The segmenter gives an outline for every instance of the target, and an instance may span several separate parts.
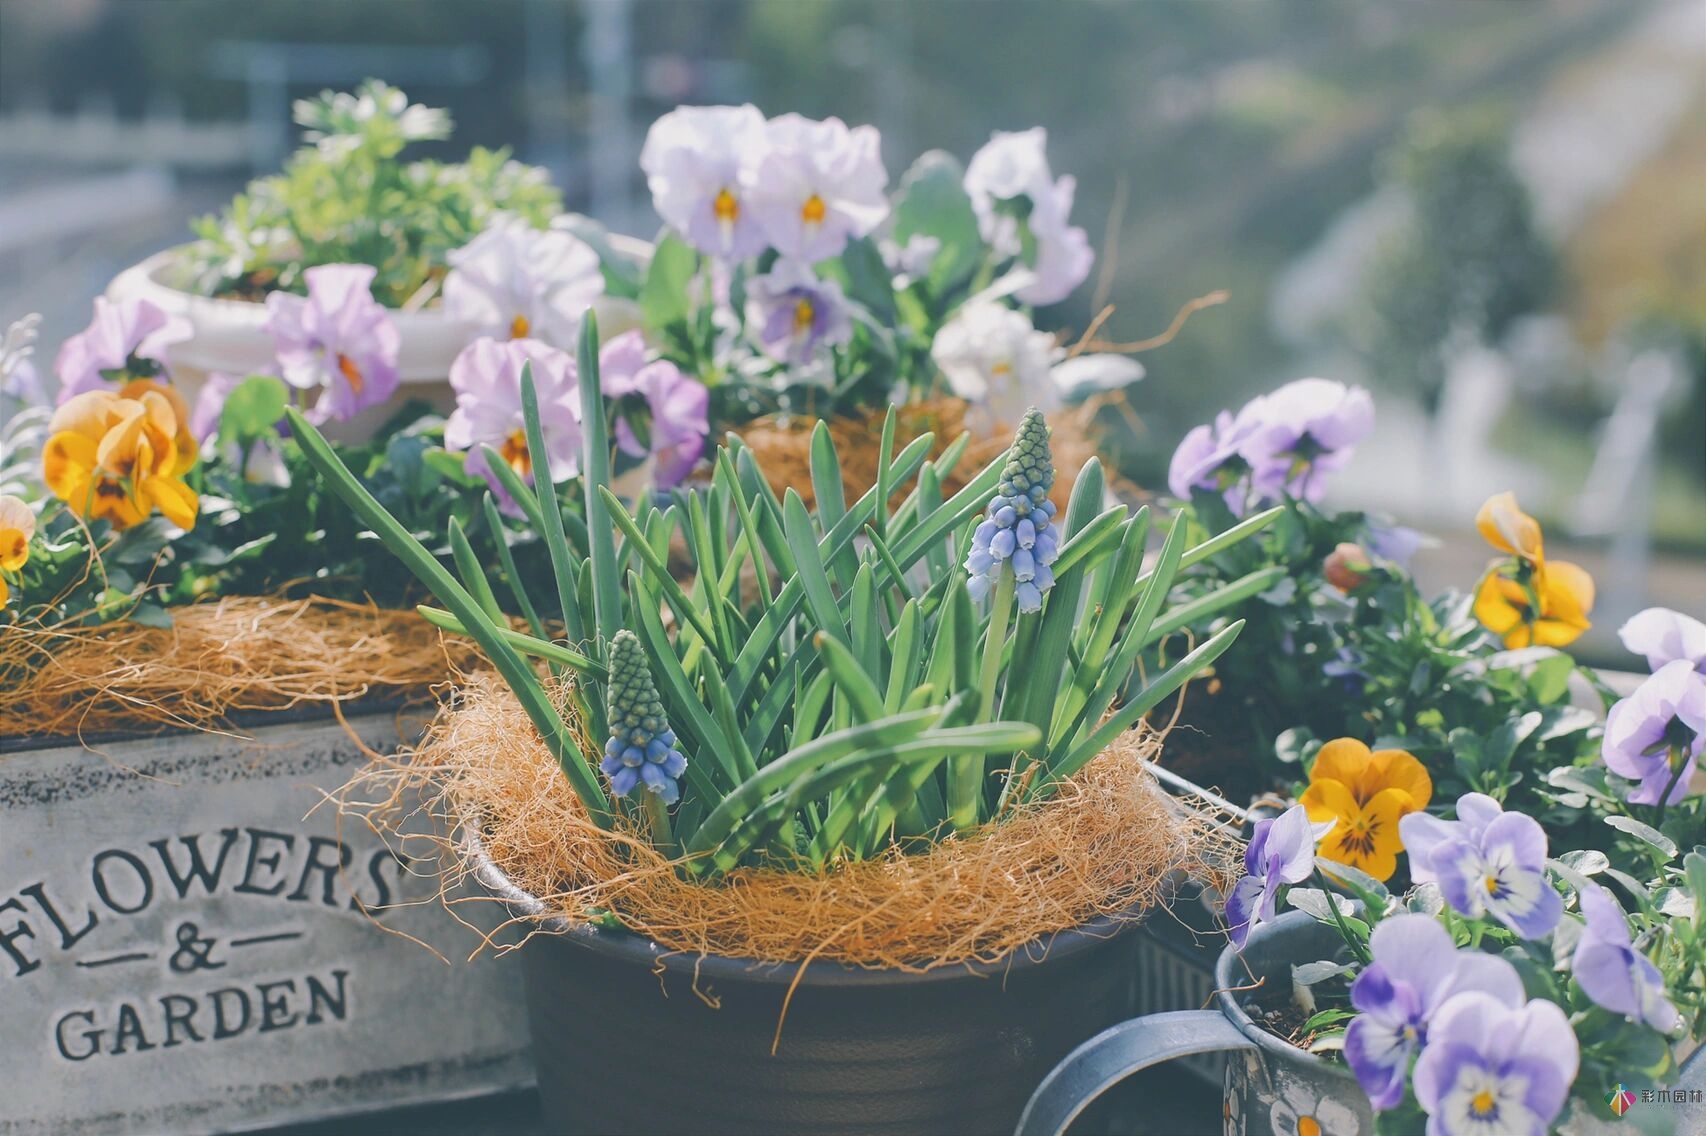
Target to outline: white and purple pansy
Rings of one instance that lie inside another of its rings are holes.
[[[747,286],[747,320],[764,352],[778,362],[801,367],[815,360],[823,349],[848,342],[852,336],[851,313],[842,289],[834,280],[817,278],[809,266],[796,260],[778,260],[769,273],[751,279]]]
[[[1431,916],[1406,912],[1379,922],[1370,938],[1372,961],[1352,984],[1351,1001],[1358,1014],[1347,1027],[1344,1052],[1347,1062],[1376,1110],[1392,1109],[1403,1099],[1411,1061],[1426,1042],[1429,1021],[1446,999],[1468,990],[1482,991],[1514,1007],[1522,1003],[1522,983],[1511,964],[1496,956],[1473,950],[1458,951],[1449,933]]]
[[[1664,978],[1653,963],[1634,946],[1625,913],[1606,889],[1595,884],[1579,894],[1586,925],[1573,955],[1572,970],[1583,991],[1600,1006],[1666,1034],[1672,1033],[1680,1022],[1679,1012],[1666,995]]]
[[[1562,914],[1562,900],[1546,877],[1547,838],[1540,824],[1526,814],[1502,811],[1488,819],[1483,810],[1490,797],[1471,802],[1468,810],[1474,819],[1460,824],[1441,840],[1434,825],[1413,823],[1421,814],[1412,814],[1400,820],[1400,832],[1410,852],[1413,878],[1417,865],[1437,882],[1447,902],[1457,911],[1475,919],[1488,914],[1528,940],[1540,940],[1556,926]],[[1465,802],[1459,801],[1460,815]]]
[[[1429,1039],[1416,1065],[1412,1082],[1417,1100],[1428,1116],[1427,1136],[1544,1136],[1564,1106],[1580,1063],[1579,1045],[1563,1009],[1551,1002],[1537,999],[1515,1007],[1494,994],[1472,991],[1449,998],[1429,1022]]]
[[[1276,918],[1280,888],[1306,881],[1314,873],[1317,842],[1332,829],[1334,821],[1312,824],[1304,807],[1297,804],[1278,817],[1258,821],[1245,852],[1245,876],[1239,880],[1226,900],[1225,918],[1233,945],[1242,949],[1254,927]]]
[[[1668,664],[1678,660],[1686,660],[1698,674],[1706,675],[1706,623],[1670,609],[1654,606],[1630,618],[1619,630],[1619,638],[1627,649],[1646,658],[1650,670],[1656,672]]]
[[[277,359],[283,379],[297,390],[319,392],[307,416],[315,424],[349,419],[361,410],[387,402],[399,385],[398,357],[401,337],[389,313],[370,293],[376,269],[366,264],[328,264],[306,269],[307,297],[277,291],[268,295],[266,328],[274,340]]]
[[[1614,773],[1639,783],[1627,794],[1631,803],[1675,805],[1690,795],[1697,766],[1706,750],[1706,680],[1685,657],[1664,663],[1630,695],[1615,704],[1608,713],[1602,745],[1603,762]]]

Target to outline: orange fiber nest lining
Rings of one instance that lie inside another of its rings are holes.
[[[1154,733],[1128,732],[1051,798],[968,835],[950,838],[916,855],[895,850],[873,860],[840,864],[822,873],[744,867],[716,880],[687,880],[633,831],[605,832],[591,823],[518,703],[495,677],[477,674],[441,712],[418,750],[379,760],[344,791],[343,807],[402,841],[418,844],[409,854],[443,853],[444,895],[467,894],[462,882],[480,868],[478,844],[515,886],[544,902],[535,922],[559,916],[576,922],[595,910],[614,913],[626,927],[674,951],[750,958],[772,963],[832,960],[851,965],[915,971],[1002,958],[1036,940],[1106,915],[1136,918],[1165,900],[1170,882],[1180,871],[1224,884],[1238,853],[1204,810],[1165,795],[1143,767],[1160,749]],[[478,843],[457,821],[479,817]]]
[[[967,422],[972,408],[962,399],[943,397],[897,407],[895,452],[926,432],[934,434],[932,457],[937,457],[964,432],[974,435],[964,455],[944,483],[944,495],[949,497],[1010,445],[1016,424],[999,424],[975,431]],[[779,496],[790,486],[801,494],[809,508],[816,502],[811,479],[810,440],[818,420],[809,416],[769,416],[755,420],[738,431]],[[876,483],[878,450],[886,409],[825,420],[840,458],[846,500],[854,501]],[[1096,407],[1088,403],[1051,414],[1051,444],[1058,474],[1052,496],[1058,507],[1065,509],[1077,472],[1097,451],[1088,429]]]
[[[472,646],[445,639],[415,613],[318,598],[295,600],[255,597],[234,597],[173,609],[171,627],[153,628],[127,622],[83,627],[9,627],[0,633],[0,736],[45,738],[157,728],[226,729],[233,714],[288,709],[314,703],[339,704],[367,696],[422,691],[476,661]]]

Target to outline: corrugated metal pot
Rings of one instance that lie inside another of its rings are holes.
[[[521,951],[538,1078],[547,1123],[551,1131],[597,1133],[852,1133],[1011,1133],[1028,1096],[1051,1067],[1083,1040],[1132,1012],[1129,976],[1132,919],[1115,917],[1054,936],[995,964],[943,968],[923,973],[859,969],[833,963],[769,966],[738,958],[673,954],[633,934],[558,924],[554,934],[535,935]],[[539,909],[488,865],[485,882],[522,910]]]

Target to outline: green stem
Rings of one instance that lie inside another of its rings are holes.
[[[651,842],[661,855],[668,856],[673,855],[674,845],[668,807],[659,794],[641,786],[640,792],[644,800],[644,809],[651,831]]]
[[[1337,906],[1337,896],[1325,874],[1317,868],[1316,879],[1320,882],[1330,915],[1347,946],[1363,966],[1367,966],[1371,961],[1366,945],[1352,934]]]
[[[1678,752],[1678,747],[1672,746],[1669,759],[1673,769],[1672,775],[1659,798],[1654,824],[1655,829],[1662,826],[1670,796],[1684,773],[1689,767],[1686,756]]]
[[[980,723],[996,720],[997,715],[996,694],[1008,633],[1017,581],[1010,568],[1003,568],[993,594],[979,688],[981,696],[977,718]],[[949,817],[957,831],[966,831],[978,824],[986,761],[980,754],[951,758],[949,770]]]

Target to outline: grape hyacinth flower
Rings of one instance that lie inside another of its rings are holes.
[[[650,126],[640,157],[655,208],[664,221],[699,251],[728,260],[738,260],[758,255],[766,246],[766,238],[750,206],[749,197],[767,146],[764,118],[754,105],[737,106],[680,107],[662,116]]]
[[[1019,256],[1035,277],[1014,296],[1027,305],[1045,305],[1062,301],[1087,277],[1095,259],[1084,230],[1068,223],[1075,193],[1075,179],[1067,175],[1055,180],[1046,157],[1047,131],[1040,127],[1020,132],[996,132],[968,163],[964,180],[984,240],[1002,256]]]
[[[628,331],[607,340],[600,350],[600,385],[605,396],[619,401],[615,432],[618,448],[633,458],[655,457],[656,486],[667,489],[682,481],[702,457],[709,432],[707,387],[665,359],[647,361],[644,339],[639,331]],[[636,395],[642,409],[626,412],[624,400]]]
[[[1055,581],[1051,566],[1059,552],[1058,535],[1051,522],[1057,508],[1047,496],[1056,478],[1048,439],[1049,428],[1041,412],[1031,407],[1022,419],[996,492],[985,512],[985,520],[977,527],[965,565],[970,577],[969,589],[974,600],[983,600],[1002,582],[1011,581],[1020,613],[1036,612]]]
[[[553,477],[560,481],[578,474],[582,440],[577,370],[572,356],[536,339],[502,340],[481,337],[462,350],[450,366],[449,379],[458,403],[445,424],[444,445],[450,451],[469,451],[464,469],[487,480],[502,508],[513,515],[520,511],[506,488],[490,468],[482,446],[490,446],[524,482],[532,483],[534,461],[527,442],[521,392],[522,369],[530,363],[542,430]]]
[[[61,404],[77,394],[139,379],[158,377],[165,371],[168,348],[191,338],[194,330],[185,318],[169,314],[147,300],[136,299],[114,302],[101,295],[94,300],[94,316],[87,329],[65,341],[53,364],[60,381],[57,402]]]
[[[1447,1000],[1430,1022],[1428,1042],[1414,1069],[1413,1085],[1417,1100],[1429,1116],[1428,1136],[1506,1136],[1515,1132],[1543,1136],[1564,1106],[1580,1064],[1580,1048],[1564,1011],[1553,1002],[1537,999],[1515,1008],[1490,993],[1465,992]]]
[[[1245,852],[1245,873],[1226,899],[1224,914],[1233,946],[1242,950],[1253,928],[1276,917],[1280,888],[1306,881],[1315,872],[1317,842],[1332,829],[1334,822],[1311,823],[1304,807],[1297,804],[1278,817],[1259,820]]]
[[[444,281],[444,308],[448,314],[472,322],[478,335],[501,339],[536,338],[563,349],[573,349],[585,311],[605,290],[598,254],[578,237],[559,229],[538,230],[519,217],[499,215],[472,241],[447,255],[451,268]]]
[[[291,387],[320,394],[306,416],[315,424],[350,418],[362,410],[386,402],[399,386],[398,358],[401,337],[387,310],[373,298],[370,287],[377,271],[370,265],[330,264],[306,269],[307,297],[278,292],[268,295],[266,329],[272,335],[282,376]]]
[[[834,280],[818,278],[807,265],[797,261],[779,259],[768,274],[753,278],[747,285],[747,322],[755,330],[763,351],[778,362],[801,368],[815,360],[823,348],[848,342],[852,335],[851,314],[842,289]]]
[[[1613,705],[1607,717],[1601,752],[1607,768],[1620,776],[1639,782],[1627,795],[1630,803],[1667,806],[1679,803],[1689,795],[1697,764],[1706,752],[1706,680],[1685,657],[1666,663],[1640,684],[1632,694]]]
[[[1698,674],[1706,675],[1706,624],[1671,609],[1657,607],[1647,609],[1630,618],[1619,630],[1619,638],[1627,649],[1646,658],[1650,670],[1656,672],[1675,660],[1687,660]]]
[[[633,632],[623,628],[611,638],[606,708],[611,732],[600,767],[609,779],[612,792],[618,798],[626,797],[641,785],[664,805],[674,804],[679,798],[678,780],[686,769],[686,758],[678,751],[676,734],[670,729],[642,647]]]
[[[1571,970],[1585,993],[1598,1005],[1667,1034],[1675,1029],[1681,1016],[1666,995],[1664,979],[1654,964],[1634,947],[1625,913],[1606,889],[1595,884],[1579,894],[1586,927],[1574,951]]]
[[[1436,826],[1417,825],[1413,818],[1424,814],[1412,814],[1399,821],[1401,834],[1412,854],[1412,879],[1416,878],[1415,866],[1425,863],[1424,874],[1432,874],[1447,902],[1457,911],[1474,919],[1488,914],[1529,941],[1541,939],[1556,926],[1562,914],[1562,900],[1546,878],[1547,836],[1539,823],[1524,813],[1500,811],[1482,826],[1463,824],[1441,840]],[[1418,846],[1428,848],[1425,857],[1417,853]],[[1459,814],[1464,812],[1463,799],[1459,800]]]
[[[849,129],[839,117],[815,121],[790,112],[766,123],[766,147],[749,194],[752,212],[771,245],[785,257],[813,263],[840,255],[850,238],[865,236],[877,228],[889,213],[885,192],[888,176],[880,155],[880,136],[875,128],[867,125]]]
[[[1373,960],[1351,985],[1351,1001],[1358,1014],[1346,1029],[1344,1054],[1349,1065],[1377,1112],[1390,1109],[1403,1099],[1411,1059],[1426,1044],[1428,1024],[1435,1013],[1453,995],[1471,990],[1483,991],[1515,1009],[1523,1003],[1523,987],[1514,966],[1500,957],[1475,950],[1458,951],[1449,933],[1431,916],[1408,912],[1381,920],[1368,940]]]

